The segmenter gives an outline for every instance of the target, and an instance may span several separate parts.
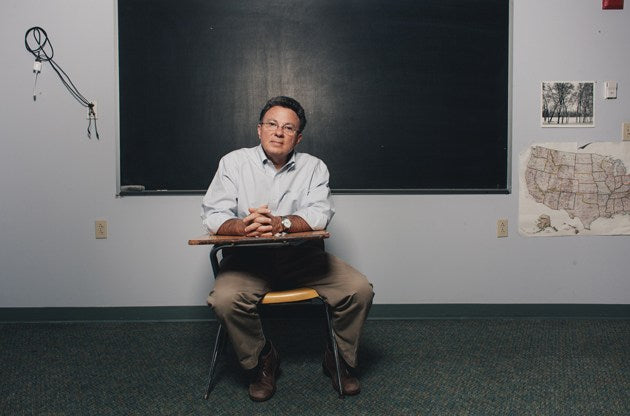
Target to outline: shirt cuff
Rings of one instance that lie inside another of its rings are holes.
[[[227,221],[231,219],[237,218],[224,213],[215,213],[210,216],[205,218],[202,223],[204,227],[208,232],[212,234],[216,234],[221,225]]]
[[[301,210],[297,211],[292,214],[300,217],[310,226],[312,230],[321,230],[325,229],[328,224],[328,217],[323,214],[315,212],[311,212],[307,209],[308,210]]]

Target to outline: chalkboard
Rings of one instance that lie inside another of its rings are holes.
[[[271,96],[286,95],[296,98],[305,108],[308,122],[298,149],[322,158],[330,169],[333,193],[396,193],[469,192],[508,193],[508,98],[509,0],[501,0],[143,0],[118,0],[118,28],[120,123],[120,185],[143,185],[146,193],[156,192],[205,193],[221,157],[233,149],[258,145],[256,127],[261,107]]]

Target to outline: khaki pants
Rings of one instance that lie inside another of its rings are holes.
[[[315,289],[331,307],[333,326],[340,353],[348,365],[356,368],[358,346],[362,328],[372,303],[373,293],[372,286],[365,276],[349,265],[324,251],[322,241],[312,242],[295,247],[267,248],[243,248],[225,249],[220,271],[216,277],[215,285],[208,297],[208,302],[227,331],[241,366],[246,369],[252,369],[257,365],[259,354],[266,342],[257,308],[258,303],[266,293],[272,290],[283,290],[299,287],[309,287]]]

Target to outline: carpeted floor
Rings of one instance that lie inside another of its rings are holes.
[[[97,323],[42,323],[0,324],[0,415],[13,415],[381,415],[630,415],[630,320],[577,320],[480,319],[476,320],[415,320],[403,321],[371,320],[366,323],[360,357],[360,373],[363,389],[359,396],[339,400],[321,369],[323,342],[321,323],[315,320],[268,321],[267,330],[280,352],[282,370],[276,395],[269,402],[255,403],[247,398],[247,379],[239,369],[228,344],[218,369],[218,380],[209,400],[203,400],[210,352],[216,327],[215,322]]]

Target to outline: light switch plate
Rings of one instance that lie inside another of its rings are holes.
[[[616,99],[617,97],[617,82],[615,81],[605,81],[604,84],[604,98],[607,99]]]
[[[622,123],[622,140],[625,141],[630,141],[630,122],[626,122]]]

